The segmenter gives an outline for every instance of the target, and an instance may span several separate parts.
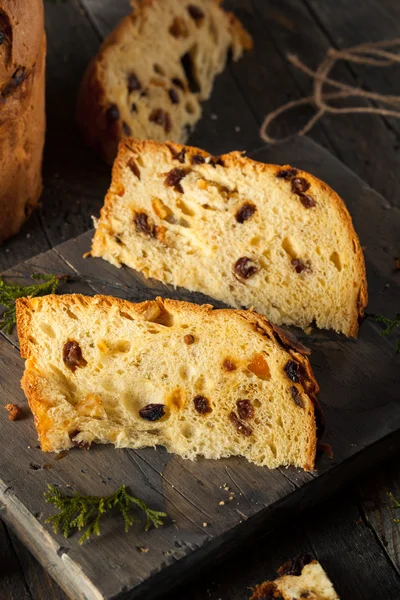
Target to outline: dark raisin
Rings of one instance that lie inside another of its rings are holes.
[[[1,94],[3,98],[5,98],[12,94],[19,85],[24,81],[25,77],[25,67],[19,67],[14,73],[8,83],[4,86]]]
[[[137,105],[134,103],[132,103],[131,106],[131,112],[137,112]]]
[[[173,158],[177,160],[182,164],[186,163],[185,162],[185,157],[186,151],[187,150],[183,149],[178,153],[173,153]],[[171,151],[172,153],[172,150]]]
[[[128,92],[130,93],[134,91],[141,90],[142,86],[138,78],[134,72],[132,72],[128,75],[127,82],[128,88]]]
[[[304,404],[300,394],[298,390],[294,385],[293,387],[292,385],[291,390],[292,397],[296,405],[302,408],[304,408]]]
[[[169,33],[176,38],[187,38],[189,34],[189,31],[186,23],[184,19],[180,17],[176,17],[172,23],[169,28]]]
[[[204,12],[198,6],[191,4],[187,7],[189,14],[193,19],[196,23],[202,20],[205,16]]]
[[[131,157],[128,162],[127,165],[135,176],[140,180],[140,171],[133,157]]]
[[[194,397],[193,402],[194,402],[195,410],[200,414],[206,414],[212,412],[212,409],[210,405],[209,401],[206,397],[202,396],[198,396]]]
[[[172,81],[173,85],[174,85],[184,91],[185,87],[184,84],[181,79],[177,78],[173,78]]]
[[[164,111],[161,109],[154,109],[151,113],[149,117],[150,121],[162,126],[164,125]]]
[[[149,404],[139,410],[140,417],[148,421],[156,421],[163,417],[165,413],[165,404]]]
[[[237,260],[233,267],[233,271],[235,275],[242,279],[247,279],[256,273],[258,269],[250,258],[246,257],[242,257]]]
[[[223,362],[223,367],[225,371],[231,372],[235,370],[237,368],[234,362],[229,359],[226,358]]]
[[[135,213],[133,220],[135,225],[136,231],[140,233],[154,237],[155,233],[155,228],[149,222],[148,216],[144,211],[139,213]]]
[[[240,418],[245,420],[253,418],[254,414],[254,409],[252,405],[251,404],[250,400],[246,399],[242,399],[244,400],[238,400],[236,404],[237,405],[238,413]]]
[[[190,345],[194,343],[194,336],[191,334],[186,334],[183,339],[185,344]]]
[[[175,89],[173,88],[171,88],[168,92],[169,97],[172,103],[174,104],[178,104],[179,102],[179,96]]]
[[[170,132],[172,129],[172,123],[171,118],[168,112],[165,112],[164,117],[164,129],[166,133],[170,133]]]
[[[245,222],[247,220],[255,213],[256,209],[255,205],[249,202],[245,202],[238,210],[235,216],[237,222],[241,223],[241,224]]]
[[[174,188],[177,192],[183,193],[183,189],[180,182],[187,175],[187,171],[183,169],[179,168],[173,168],[167,175],[164,184]]]
[[[292,559],[287,562],[278,569],[278,573],[280,577],[287,575],[296,576],[300,576],[304,566],[308,564],[312,561],[312,557],[308,554],[298,555],[295,559]]]
[[[63,360],[66,366],[74,373],[77,367],[82,367],[86,366],[87,362],[83,357],[81,349],[77,341],[69,340],[71,341],[66,342],[63,348]]]
[[[114,104],[111,104],[107,110],[106,113],[106,118],[109,123],[112,123],[116,121],[120,118],[120,115],[118,107]]]
[[[210,158],[210,164],[214,167],[218,166],[217,165],[221,166],[225,166],[224,165],[222,158],[219,156],[214,156]]]
[[[205,163],[205,159],[203,156],[199,155],[193,155],[191,158],[191,163],[194,164],[203,164]]]
[[[5,408],[8,412],[8,419],[11,421],[15,421],[21,419],[24,415],[24,410],[18,405],[14,403],[10,403],[6,405],[5,404]]]
[[[289,360],[286,364],[284,368],[284,370],[288,378],[292,381],[298,384],[301,380],[301,376],[299,364],[295,361]]]
[[[315,201],[311,196],[307,194],[301,193],[302,194],[298,194],[301,202],[305,208],[311,208],[316,206],[316,202]]]
[[[276,177],[278,178],[282,178],[286,180],[289,180],[296,176],[298,172],[298,170],[294,168],[289,168],[285,169],[281,169],[277,174]]]
[[[291,180],[291,187],[292,191],[296,194],[300,194],[307,191],[310,187],[310,183],[305,179],[301,177],[296,177]]]
[[[230,421],[231,421],[236,428],[238,432],[247,437],[250,437],[252,434],[252,429],[245,424],[241,422],[236,414],[232,411],[229,416]]]
[[[308,266],[299,259],[295,258],[296,259],[292,259],[291,262],[292,266],[295,268],[296,272],[300,274],[301,273],[304,271],[308,271],[310,270],[309,266]]]
[[[124,121],[123,120],[122,127],[123,133],[127,136],[131,136],[132,132],[130,126]]]

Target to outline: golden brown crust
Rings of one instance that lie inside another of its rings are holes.
[[[31,345],[31,312],[34,308],[38,309],[41,302],[51,302],[54,307],[78,303],[85,304],[87,301],[85,296],[78,294],[61,295],[50,295],[43,298],[20,298],[16,302],[17,325],[21,351],[21,356],[27,360],[27,366],[21,383],[34,416],[43,451],[52,451],[47,438],[47,432],[55,426],[47,410],[53,405],[44,392],[41,378],[35,372],[34,356],[35,350]],[[95,300],[102,307],[117,306],[121,312],[133,313],[146,320],[162,323],[163,313],[171,312],[178,314],[182,311],[191,311],[198,314],[206,315],[223,313],[233,319],[246,320],[258,335],[267,336],[272,340],[276,340],[275,328],[265,317],[250,310],[216,309],[210,304],[198,305],[187,302],[158,297],[154,300],[150,300],[135,304],[123,299],[101,295],[95,295],[91,301]],[[277,340],[288,355],[288,360],[292,359],[302,365],[303,378],[299,385],[303,389],[302,397],[304,404],[304,410],[308,417],[304,419],[309,439],[307,458],[303,468],[308,471],[314,468],[317,438],[314,407],[315,397],[318,393],[319,389],[307,357],[296,350],[287,347]]]
[[[134,0],[130,3],[134,9],[133,13],[124,17],[116,27],[103,42],[98,53],[89,64],[82,81],[78,97],[76,112],[76,120],[88,145],[104,158],[107,163],[112,164],[117,154],[118,143],[124,136],[121,122],[117,121],[111,124],[107,122],[106,111],[110,104],[104,85],[104,72],[107,54],[113,51],[112,47],[120,45],[122,40],[126,39],[128,33],[133,36],[134,31],[140,28],[140,24],[146,21],[147,16],[157,3],[153,0]],[[233,13],[224,11],[228,19],[232,37],[232,43],[234,58],[238,58],[242,50],[250,50],[253,46],[252,39],[239,20]],[[221,0],[211,0],[217,5],[221,4]]]
[[[0,243],[17,232],[38,203],[42,188],[41,167],[45,125],[44,100],[44,88],[46,43],[44,29],[42,0],[34,0],[28,3],[0,0],[0,25],[5,38],[0,47],[0,169],[2,176],[0,187]]]
[[[351,217],[342,199],[325,183],[309,173],[297,169],[299,177],[306,176],[307,180],[326,194],[338,212],[343,226],[354,250],[356,264],[357,280],[359,285],[358,298],[351,310],[351,316],[347,328],[343,333],[349,337],[357,337],[360,322],[364,314],[368,301],[367,283],[364,257],[358,237],[354,229]],[[168,149],[171,153],[177,155],[184,149],[190,163],[190,158],[196,155],[211,160],[216,159],[207,152],[199,148],[182,145],[171,142],[161,143],[150,140],[136,140],[132,137],[119,142],[118,156],[114,163],[112,171],[112,184],[106,196],[103,208],[101,210],[101,221],[106,219],[112,213],[115,200],[115,183],[122,178],[126,157],[130,156],[132,152],[138,155],[145,152],[156,153]],[[247,158],[243,152],[235,151],[215,158],[227,167],[244,167],[253,169],[254,173],[261,172],[271,172],[275,174],[282,169],[291,168],[290,164],[282,166],[262,163]],[[91,249],[98,251],[99,256],[102,252],[102,241],[95,236]]]

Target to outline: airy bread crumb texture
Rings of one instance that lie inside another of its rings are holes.
[[[302,568],[301,572],[295,575],[283,575],[274,581],[262,583],[256,587],[250,600],[266,600],[275,598],[283,600],[340,600],[333,586],[326,573],[318,561],[313,560]],[[280,570],[285,568],[285,564]]]
[[[110,162],[116,157],[118,140],[131,135],[143,139],[185,141],[201,115],[201,102],[209,98],[215,77],[224,69],[229,51],[234,60],[238,60],[246,49],[252,48],[252,40],[233,14],[221,9],[219,0],[144,0],[134,3],[134,12],[123,19],[117,27],[105,40],[98,54],[91,62],[82,82],[77,108],[77,118],[86,140]]]
[[[367,302],[367,289],[363,254],[349,214],[342,200],[325,184],[308,173],[288,166],[267,165],[246,158],[238,151],[216,158],[199,149],[170,143],[163,144],[130,139],[122,143],[113,170],[112,184],[107,195],[92,245],[92,256],[102,257],[117,266],[124,264],[162,282],[201,292],[237,308],[252,307],[277,324],[296,325],[305,329],[314,322],[319,328],[328,328],[355,337]]]
[[[294,342],[283,331],[273,327],[266,319],[251,311],[215,310],[209,305],[200,306],[179,301],[159,299],[138,304],[107,296],[50,295],[42,298],[25,298],[17,301],[17,320],[22,356],[27,359],[22,385],[34,415],[42,450],[56,452],[76,446],[85,446],[93,443],[112,443],[117,447],[138,448],[160,444],[185,458],[192,459],[199,455],[213,459],[240,454],[256,464],[271,467],[293,465],[310,470],[314,465],[316,442],[315,406],[318,388],[303,346]]]

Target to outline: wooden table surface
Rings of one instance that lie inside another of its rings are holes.
[[[400,499],[400,470],[395,456],[378,470],[299,519],[232,557],[166,599],[246,600],[250,587],[263,579],[273,577],[277,566],[300,552],[310,552],[321,561],[331,576],[343,600],[394,600],[400,597],[400,525],[395,523],[388,490]],[[44,165],[45,185],[41,209],[33,216],[20,234],[0,248],[0,272],[26,259],[85,231],[91,227],[90,215],[98,212],[101,202],[84,182],[104,167],[81,143],[73,124],[74,102],[79,81],[89,58],[94,54],[101,40],[128,9],[128,0],[67,0],[63,3],[46,3],[46,22],[48,38],[47,86],[48,128]],[[212,99],[205,108],[204,120],[213,121],[217,132],[241,123],[241,131],[237,131],[237,148],[257,146],[257,129],[264,114],[290,99],[310,94],[310,80],[294,69],[286,61],[287,52],[295,53],[315,68],[329,47],[344,48],[362,42],[400,37],[400,3],[395,0],[233,0],[226,3],[242,18],[255,39],[256,51],[250,60],[245,59],[230,67],[223,84],[239,87],[252,118],[245,123],[227,107],[226,114],[213,117]],[[323,145],[396,206],[400,206],[400,121],[376,116],[325,117],[309,135]],[[59,600],[67,598],[10,531],[0,521],[0,600]],[[333,73],[344,81],[389,94],[400,93],[400,66],[383,69],[341,64]],[[275,130],[282,135],[302,123],[308,112],[304,110],[289,116]],[[193,135],[193,143],[201,144],[201,132]]]

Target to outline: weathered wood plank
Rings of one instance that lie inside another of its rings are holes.
[[[19,558],[14,551],[8,532],[0,520],[0,597],[3,600],[34,600],[30,593],[26,584],[23,571],[22,571]]]

